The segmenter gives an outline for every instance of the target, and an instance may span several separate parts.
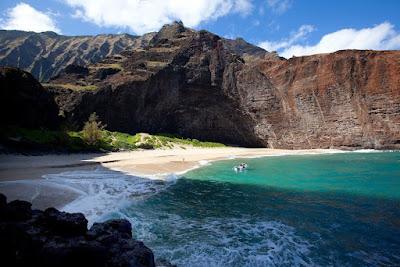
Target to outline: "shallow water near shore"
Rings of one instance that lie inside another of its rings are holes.
[[[148,199],[134,203],[123,209],[118,216],[132,219],[136,236],[145,240],[149,246],[155,250],[157,256],[166,258],[181,266],[264,266],[268,265],[289,266],[297,265],[328,266],[359,266],[400,265],[400,152],[383,152],[381,153],[351,153],[324,155],[269,157],[247,160],[220,161],[188,173],[174,185]],[[230,168],[242,161],[246,161],[249,165],[248,171],[236,173]]]
[[[135,239],[143,240],[155,253],[156,258],[164,258],[179,266],[380,266],[400,266],[400,152],[379,152],[375,153],[343,153],[337,154],[269,157],[250,159],[237,159],[217,162],[189,172],[178,179],[174,177],[166,181],[145,179],[103,169],[92,171],[77,171],[45,176],[46,180],[38,182],[43,187],[53,184],[76,193],[80,196],[64,207],[65,211],[85,213],[91,223],[112,218],[127,218],[133,225]],[[231,167],[243,161],[249,163],[249,170],[236,174]]]

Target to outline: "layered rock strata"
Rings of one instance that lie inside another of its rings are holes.
[[[400,148],[400,51],[364,51],[350,50],[304,57],[295,57],[288,60],[267,52],[238,55],[237,51],[241,48],[240,40],[233,45],[224,39],[205,31],[193,31],[176,22],[163,27],[153,38],[148,47],[123,52],[119,57],[110,57],[73,74],[62,74],[51,81],[52,85],[59,84],[58,90],[54,86],[50,87],[60,108],[72,123],[82,125],[91,112],[97,112],[110,129],[128,132],[142,131],[155,133],[166,132],[194,138],[248,146],[282,148]],[[71,83],[81,86],[82,90],[64,89],[62,85]],[[245,51],[253,51],[248,46]],[[97,89],[83,90],[88,87]]]
[[[67,124],[79,129],[93,112],[97,113],[103,123],[107,124],[108,129],[131,133],[141,132],[177,134],[186,137],[252,147],[291,148],[361,148],[400,149],[400,51],[369,51],[349,50],[303,57],[294,57],[288,60],[254,46],[241,39],[228,40],[206,31],[197,31],[186,28],[179,22],[165,26],[140,48],[128,49],[106,57],[96,63],[83,66],[74,64],[66,66],[64,70],[44,85],[59,107],[59,113]]]

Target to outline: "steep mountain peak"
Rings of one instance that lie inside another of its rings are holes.
[[[36,32],[13,31],[0,30],[0,66],[10,66],[20,68],[29,72],[41,82],[45,82],[61,73],[62,69],[70,64],[77,65],[88,65],[98,63],[107,57],[111,57],[121,55],[124,50],[139,50],[149,46],[153,47],[163,53],[167,50],[172,50],[190,43],[189,39],[216,40],[221,39],[226,50],[249,59],[264,57],[268,52],[241,39],[231,40],[225,39],[206,31],[197,31],[185,27],[182,22],[176,21],[165,25],[157,32],[149,33],[142,36],[135,36],[128,34],[101,34],[93,36],[65,36],[52,32],[34,33]]]
[[[111,84],[114,87],[129,80],[132,81],[143,81],[148,79],[153,75],[164,69],[169,67],[190,69],[186,76],[194,76],[186,80],[193,82],[198,78],[203,79],[204,77],[198,73],[202,69],[195,69],[191,70],[194,66],[205,68],[205,71],[211,71],[212,78],[208,78],[212,84],[217,83],[217,75],[218,68],[224,69],[224,64],[234,61],[240,56],[236,53],[235,49],[240,49],[233,44],[226,46],[224,39],[210,32],[203,30],[197,31],[184,27],[183,22],[172,22],[174,23],[164,25],[159,32],[155,33],[148,45],[137,48],[124,50],[117,54],[111,55],[96,63],[87,66],[87,72],[80,72],[74,73],[67,71],[55,77],[49,82],[53,85],[58,84],[72,84],[80,86],[90,86],[94,85],[98,88]],[[74,64],[67,70],[78,70],[79,68]],[[248,49],[252,45],[244,42],[242,46]]]
[[[234,40],[225,39],[207,31],[196,31],[185,27],[180,23],[173,23],[164,26],[159,32],[141,37],[141,42],[122,47],[120,35],[113,39],[113,50],[109,46],[111,37],[99,36],[85,41],[78,50],[103,51],[106,56],[97,58],[96,63],[83,66],[80,56],[59,63],[64,67],[69,66],[46,87],[54,95],[61,112],[72,125],[82,126],[92,112],[96,112],[109,129],[127,132],[173,133],[187,137],[240,145],[294,148],[341,147],[398,148],[400,143],[399,112],[400,100],[398,75],[400,71],[400,51],[359,51],[351,50],[305,57],[295,57],[288,60],[281,58],[275,53],[270,53],[239,38]],[[28,34],[22,41],[25,51],[35,49],[34,44],[43,40],[43,35]],[[71,43],[67,37],[63,50],[74,50],[77,39]],[[48,55],[56,52],[52,48]],[[45,42],[54,40],[48,37]],[[13,52],[18,55],[22,50]]]
[[[224,40],[224,44],[227,49],[241,56],[244,56],[258,58],[262,58],[266,55],[268,54],[272,54],[263,49],[259,47],[249,43],[242,38],[238,37],[240,38],[232,39],[222,39]]]
[[[106,58],[95,64],[91,64],[84,68],[76,66],[68,67],[63,74],[51,80],[47,87],[54,92],[62,111],[73,124],[79,125],[86,120],[89,114],[95,111],[109,128],[129,132],[143,131],[152,133],[167,132],[204,140],[214,140],[251,146],[259,146],[263,143],[253,132],[254,120],[245,110],[241,111],[236,78],[244,71],[252,74],[263,84],[268,82],[255,70],[247,69],[243,59],[224,45],[224,39],[207,31],[196,31],[186,28],[180,23],[174,23],[165,26],[156,34],[148,46],[136,49],[125,50],[118,54]],[[248,87],[248,81],[240,82],[240,87]],[[119,107],[112,110],[108,107]],[[94,103],[89,105],[84,103]]]
[[[166,24],[155,34],[150,43],[150,45],[155,46],[160,46],[164,45],[164,47],[166,43],[170,43],[174,40],[182,38],[187,36],[194,32],[188,28],[185,27],[182,22],[178,22],[176,21],[170,24]]]
[[[160,30],[158,33],[158,35],[162,38],[168,38],[166,39],[174,38],[179,34],[187,30],[184,25],[181,21],[174,21],[174,22],[169,24],[165,24]]]
[[[45,31],[47,32],[42,32],[42,34],[51,38],[55,38],[60,35],[55,32],[51,31]]]

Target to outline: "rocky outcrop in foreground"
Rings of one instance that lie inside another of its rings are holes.
[[[7,203],[4,195],[0,194],[0,266],[86,266],[121,266],[150,267],[155,266],[153,252],[141,242],[133,239],[131,225],[127,220],[112,220],[102,223],[95,223],[88,231],[87,221],[81,213],[69,213],[61,212],[53,208],[49,208],[44,211],[32,210],[29,202],[17,200]]]

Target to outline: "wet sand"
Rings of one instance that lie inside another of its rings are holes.
[[[29,201],[33,203],[33,207],[43,209],[51,206],[61,208],[80,196],[79,192],[68,190],[64,187],[55,187],[39,181],[44,180],[43,176],[49,174],[56,174],[64,172],[87,170],[94,170],[100,168],[121,172],[132,175],[156,179],[162,179],[171,174],[181,174],[191,169],[196,168],[207,162],[235,158],[285,155],[316,154],[338,152],[334,150],[326,150],[322,149],[310,150],[289,150],[258,148],[243,148],[227,147],[225,148],[196,148],[160,150],[150,150],[93,154],[65,154],[30,156],[6,154],[0,155],[0,192],[6,195],[9,200],[20,199]]]
[[[323,149],[305,150],[291,150],[260,148],[247,148],[227,147],[225,148],[189,148],[185,149],[151,150],[120,152],[114,152],[103,154],[63,154],[34,156],[14,155],[4,154],[0,156],[0,181],[12,181],[24,179],[39,179],[44,175],[76,170],[89,170],[101,166],[109,169],[128,173],[136,175],[153,176],[160,176],[175,173],[179,174],[195,167],[201,165],[201,161],[211,161],[222,160],[236,157],[240,158],[278,155],[315,154],[335,152],[336,150]]]

